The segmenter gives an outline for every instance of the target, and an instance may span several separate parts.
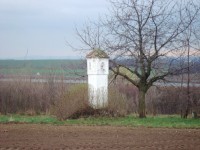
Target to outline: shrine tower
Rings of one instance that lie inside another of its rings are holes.
[[[109,65],[109,58],[107,54],[103,51],[99,49],[96,49],[92,51],[86,56],[87,62],[87,66],[88,84],[89,99],[90,105],[94,108],[101,108],[107,106],[108,102],[108,83]]]

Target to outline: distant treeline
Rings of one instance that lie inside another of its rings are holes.
[[[159,60],[159,64],[163,65],[163,68],[166,68],[170,66],[170,68],[176,71],[175,74],[178,74],[187,73],[188,63],[187,57],[178,57],[180,58],[170,57],[172,58],[168,57],[170,58],[160,59]],[[200,73],[200,57],[197,57],[191,56],[189,61],[190,73]],[[131,59],[127,58],[125,59],[121,59],[117,60],[117,63],[120,64],[127,66],[131,68],[132,67],[137,66],[137,63],[133,60],[135,59],[129,58]]]

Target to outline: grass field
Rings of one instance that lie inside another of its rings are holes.
[[[108,117],[94,117],[75,119],[71,119],[64,121],[60,121],[55,118],[56,117],[48,116],[33,116],[13,115],[0,115],[0,123],[25,123],[40,124],[44,124],[65,125],[75,125],[102,126],[117,126],[136,127],[140,127],[161,128],[193,128],[200,129],[200,119],[194,119],[190,118],[186,119],[179,118],[181,117],[176,115],[170,116],[165,116],[163,115],[154,117],[150,116],[146,117],[148,118],[140,119],[133,115],[132,115],[125,117],[112,118]]]
[[[45,76],[50,74],[59,75],[69,76],[70,74],[74,73],[74,71],[79,74],[84,74],[86,69],[84,69],[83,70],[85,61],[81,60],[0,60],[0,75],[36,75],[39,71],[40,75],[45,75]]]

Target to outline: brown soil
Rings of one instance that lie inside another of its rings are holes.
[[[111,149],[118,150],[138,149],[143,150],[154,150],[158,149],[163,150],[177,150],[181,149],[188,150],[200,150],[200,130],[196,129],[173,129],[141,128],[119,127],[109,127],[87,126],[66,126],[44,125],[20,124],[0,124],[0,150],[27,149],[54,149],[87,150],[107,150]]]

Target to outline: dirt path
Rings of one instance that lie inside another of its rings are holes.
[[[188,150],[200,150],[200,130],[190,129],[165,129],[143,128],[116,127],[104,127],[72,126],[65,126],[43,125],[17,124],[0,124],[0,150],[27,149],[54,149],[87,150],[107,150],[111,149],[118,150],[127,150],[131,149],[138,150],[136,149],[145,150],[154,150],[158,149],[163,150],[177,150],[181,149]]]

